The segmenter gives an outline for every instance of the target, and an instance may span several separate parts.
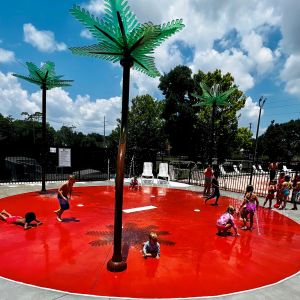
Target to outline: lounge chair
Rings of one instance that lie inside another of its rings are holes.
[[[284,166],[283,164],[283,169],[281,169],[285,172],[292,172],[292,169],[288,169],[285,164]]]
[[[240,174],[240,170],[239,172],[237,165],[233,165],[234,172],[237,174]]]
[[[261,172],[257,169],[255,165],[252,165],[252,167],[255,175],[256,174],[261,174]]]
[[[157,176],[158,182],[158,183],[165,182],[169,183],[170,178],[168,170],[168,163],[160,163],[159,166],[159,172]]]
[[[268,172],[263,170],[261,165],[258,165],[258,171],[262,174],[267,174]]]
[[[148,182],[150,182],[152,185],[154,181],[153,169],[153,165],[152,162],[144,162],[143,168],[143,172],[141,176],[141,182],[142,184]]]

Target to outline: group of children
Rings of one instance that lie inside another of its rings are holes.
[[[55,211],[56,217],[58,221],[62,222],[62,215],[64,211],[70,208],[69,202],[71,197],[72,191],[73,186],[76,181],[75,177],[72,175],[70,175],[67,182],[63,183],[58,189],[57,195],[59,204],[59,209]],[[38,220],[34,212],[27,212],[24,217],[15,215],[13,215],[5,210],[0,213],[0,219],[1,219],[9,224],[14,224],[23,226],[25,230],[35,227],[42,224],[42,222]]]
[[[272,179],[269,184],[268,191],[263,207],[265,207],[268,201],[269,205],[268,208],[272,209],[272,201],[276,198],[276,202],[274,208],[282,209],[286,208],[287,201],[289,200],[290,191],[292,190],[292,194],[291,201],[293,204],[292,210],[297,210],[297,204],[300,200],[300,176],[296,175],[292,184],[290,176],[285,175],[283,171],[279,176],[278,181]]]
[[[239,236],[237,228],[233,215],[235,213],[240,216],[240,218],[243,223],[241,230],[253,230],[253,223],[255,211],[258,209],[259,203],[257,195],[253,192],[254,190],[252,185],[248,185],[246,189],[246,193],[245,194],[244,199],[238,211],[234,207],[230,205],[227,209],[225,213],[220,216],[216,223],[217,229],[217,235],[222,236],[231,235],[230,229],[233,228],[235,232],[235,236]],[[246,225],[249,221],[249,226]]]

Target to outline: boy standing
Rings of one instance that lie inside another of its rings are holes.
[[[58,191],[58,195],[57,195],[60,206],[61,207],[57,210],[53,212],[55,212],[57,216],[57,220],[60,222],[62,222],[62,218],[61,217],[64,211],[70,209],[69,200],[71,197],[72,190],[74,184],[76,180],[74,176],[72,175],[70,175],[68,181],[59,187]],[[68,194],[70,197],[70,198],[68,198]]]

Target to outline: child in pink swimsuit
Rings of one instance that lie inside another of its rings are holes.
[[[239,236],[238,231],[237,233],[237,228],[235,224],[233,215],[235,211],[235,209],[233,206],[229,206],[224,214],[220,216],[220,217],[217,221],[216,225],[218,230],[217,235],[222,236],[230,235],[231,234],[229,232],[232,227],[235,231],[235,236]]]
[[[247,230],[247,229],[252,230],[253,228],[253,222],[254,214],[259,205],[258,199],[256,195],[257,194],[255,194],[251,192],[247,192],[245,196],[244,200],[239,210],[240,215],[243,222],[243,227],[240,229]],[[249,229],[247,226],[248,214],[250,219],[250,224]]]
[[[0,219],[1,219],[5,221],[9,224],[15,224],[23,226],[25,230],[28,229],[32,228],[34,225],[30,223],[34,221],[36,222],[36,226],[42,224],[42,222],[37,219],[35,213],[31,212],[26,213],[24,217],[18,216],[14,216],[9,213],[5,210],[1,210],[3,211],[0,214]]]

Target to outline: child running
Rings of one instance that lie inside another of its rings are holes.
[[[253,228],[253,220],[255,211],[258,209],[259,204],[257,196],[253,192],[253,188],[252,191],[246,193],[243,203],[242,203],[238,212],[239,213],[243,222],[242,230],[248,230],[246,229],[252,230]],[[248,227],[247,228],[248,215],[250,219],[250,226]]]
[[[144,258],[151,257],[159,259],[160,257],[160,245],[158,242],[158,238],[156,233],[152,232],[149,235],[149,240],[146,242],[145,242],[142,250]]]
[[[235,224],[233,215],[235,212],[236,211],[234,207],[229,205],[225,213],[222,215],[220,217],[217,221],[216,225],[218,230],[217,235],[222,236],[224,236],[231,235],[230,230],[232,227],[235,231],[235,236],[239,236],[236,225]]]
[[[267,208],[271,209],[272,205],[272,201],[275,197],[276,187],[276,181],[272,180],[274,181],[270,181],[268,189],[268,193],[266,197],[264,204],[263,202],[263,206],[264,208],[266,204],[269,200],[269,207]]]
[[[5,210],[1,210],[3,211],[0,214],[0,218],[5,221],[9,224],[13,224],[20,225],[24,227],[24,230],[30,229],[31,228],[42,224],[42,222],[37,219],[35,213],[33,212],[27,212],[24,217],[18,216],[14,216]],[[32,224],[33,220],[36,224],[37,225]]]
[[[69,194],[71,199],[72,190],[73,186],[76,181],[75,176],[71,175],[70,174],[68,181],[59,187],[58,191],[58,195],[57,195],[60,207],[58,210],[54,211],[57,216],[57,220],[60,222],[64,221],[61,218],[64,211],[69,209],[70,207],[69,202],[69,198],[68,196]]]
[[[214,176],[212,180],[212,184],[213,192],[209,197],[208,195],[205,201],[206,204],[207,202],[207,201],[211,199],[216,198],[215,203],[211,204],[213,206],[218,206],[218,202],[220,195],[218,179],[218,174],[214,174]]]

